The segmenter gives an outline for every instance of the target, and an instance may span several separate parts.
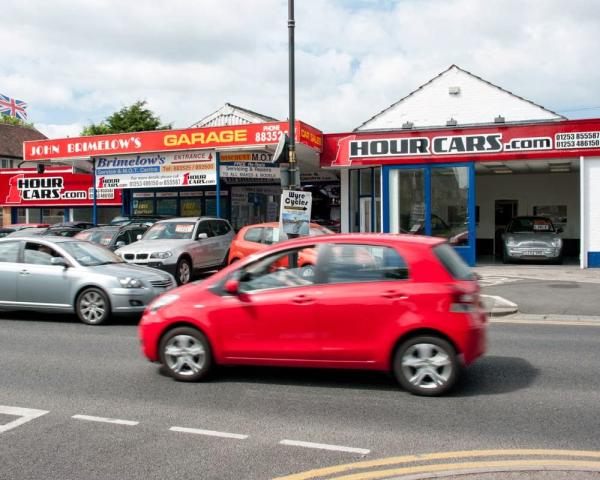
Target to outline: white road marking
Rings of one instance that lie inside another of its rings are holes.
[[[244,435],[232,433],[200,429],[181,427],[174,426],[174,427],[169,428],[170,431],[186,433],[201,435],[211,436],[224,438],[241,439],[239,440],[247,439],[249,435]]]
[[[50,412],[42,410],[23,408],[19,407],[3,406],[0,405],[0,414],[15,416],[20,417],[0,426],[0,433],[2,433],[17,427]]]
[[[81,420],[97,422],[115,424],[123,425],[134,426],[139,424],[139,422],[135,421],[108,418],[102,417],[83,415],[75,415],[70,418]]]
[[[365,455],[370,453],[370,450],[358,448],[325,444],[309,442],[290,440],[283,440],[279,442],[281,445],[296,446],[300,447],[320,449],[345,452],[354,453]]]

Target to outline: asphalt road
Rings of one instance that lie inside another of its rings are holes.
[[[520,313],[533,314],[547,314],[600,316],[600,285],[596,283],[587,283],[568,281],[536,280],[519,280],[483,288],[482,293],[490,295],[497,295],[505,298],[517,304]]]
[[[464,450],[499,449],[556,449],[600,451],[600,327],[527,325],[491,325],[489,354],[471,367],[451,396],[440,398],[417,398],[402,391],[388,376],[374,373],[246,368],[222,369],[212,381],[198,385],[173,382],[140,355],[135,321],[103,327],[87,327],[72,318],[4,315],[0,317],[0,455],[1,480],[54,479],[267,479],[310,469],[393,456]],[[6,406],[46,411],[42,415],[7,431],[1,429],[15,418]],[[285,444],[281,441],[315,442],[359,451],[335,451]],[[119,424],[91,421],[76,416],[94,416],[127,421]],[[172,426],[213,431],[211,435],[170,430]],[[570,478],[598,478],[599,473],[580,473]]]

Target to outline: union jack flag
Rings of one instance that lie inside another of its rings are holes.
[[[0,114],[15,117],[21,120],[27,120],[27,113],[25,109],[27,108],[27,103],[20,100],[14,99],[4,95],[0,93]]]

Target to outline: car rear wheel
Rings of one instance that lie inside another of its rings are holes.
[[[192,269],[191,264],[189,260],[185,258],[181,258],[178,262],[176,268],[176,278],[178,285],[183,285],[189,283],[192,277]]]
[[[77,296],[75,308],[77,315],[82,322],[89,325],[100,325],[106,323],[111,313],[110,303],[105,293],[99,288],[92,287],[84,290]]]
[[[438,396],[449,390],[456,382],[459,371],[459,365],[456,353],[452,345],[447,341],[441,338],[433,336],[419,336],[410,339],[400,345],[395,354],[393,365],[394,374],[401,385],[412,394],[427,396]]]
[[[159,353],[161,362],[166,368],[171,376],[179,381],[194,382],[205,378],[210,372],[212,365],[212,354],[210,346],[205,336],[199,331],[190,327],[180,327],[172,330],[165,335],[162,339],[159,346]]]
[[[314,269],[313,265],[309,264],[305,264],[301,269],[300,273],[302,278],[306,280],[312,281],[314,276]]]

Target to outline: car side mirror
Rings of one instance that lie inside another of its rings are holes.
[[[142,239],[142,235],[140,234],[139,233],[136,237],[136,238],[138,241]]]
[[[562,231],[564,231],[562,227],[559,227],[557,230],[558,235],[559,234],[564,232]]]
[[[208,238],[208,234],[206,233],[200,233],[197,235],[197,239],[200,240]]]
[[[239,293],[239,288],[240,282],[238,278],[229,278],[225,283],[224,288],[226,292],[235,295]]]
[[[61,266],[65,268],[69,267],[65,259],[61,257],[52,257],[50,263],[54,266]]]
[[[126,242],[122,241],[117,241],[119,242],[116,242],[115,246],[116,248],[120,248],[125,246],[127,245]],[[138,239],[139,241],[139,238]]]

